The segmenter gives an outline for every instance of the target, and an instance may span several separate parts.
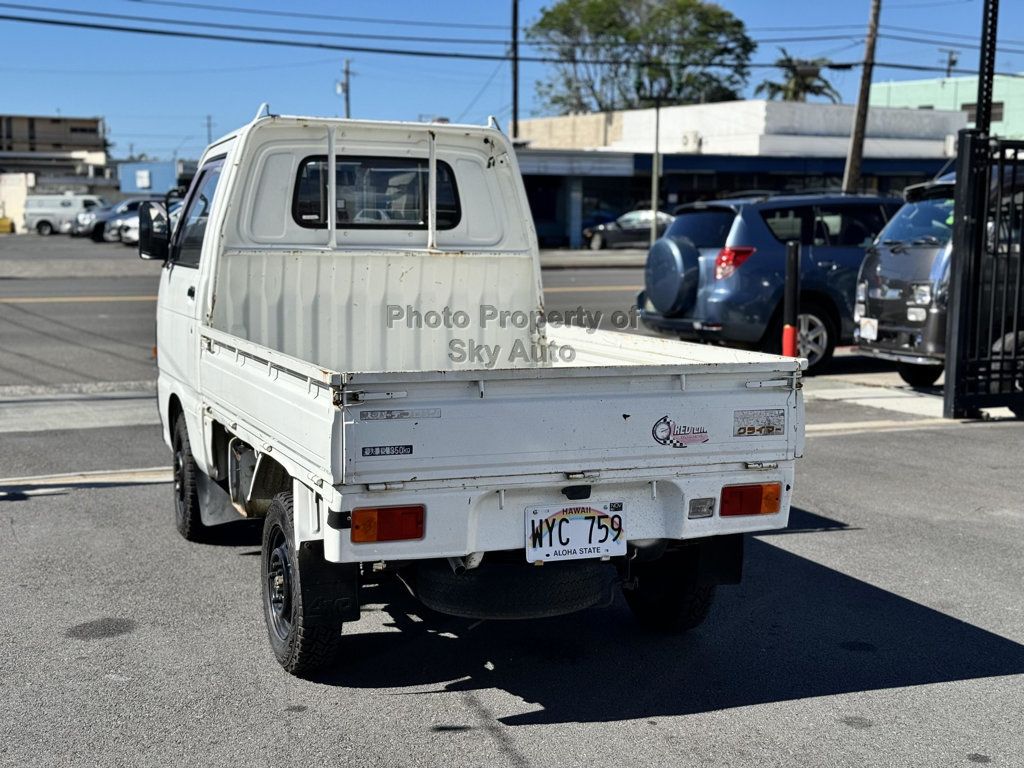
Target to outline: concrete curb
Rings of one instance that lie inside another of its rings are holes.
[[[625,250],[621,251],[586,252],[574,251],[547,251],[541,250],[540,255],[541,269],[618,268],[643,268],[646,263],[646,251]]]

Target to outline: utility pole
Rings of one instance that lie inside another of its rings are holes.
[[[939,51],[946,54],[946,78],[950,78],[959,60],[959,55],[960,51],[956,49],[943,48],[939,48]]]
[[[654,151],[652,157],[652,171],[651,204],[652,218],[650,232],[650,245],[653,246],[658,237],[658,203],[660,183],[660,167],[661,163],[660,150],[660,97],[655,98],[655,132]]]
[[[881,4],[881,0],[872,0],[871,11],[866,41],[865,57],[854,122],[845,169],[842,189],[844,193],[853,193],[859,190],[861,181],[861,167],[870,93]]]
[[[350,66],[351,60],[346,58],[344,63],[342,80],[336,82],[336,93],[344,97],[344,116],[346,119],[351,117],[350,102],[350,82],[352,74]]]
[[[519,73],[518,34],[519,29],[518,16],[518,0],[512,0],[511,61],[512,59],[512,117],[511,136],[513,140],[518,138],[519,118],[519,89],[518,85]]]
[[[207,143],[208,145],[212,144],[212,119],[211,115],[207,114],[205,119],[207,139]]]
[[[986,137],[990,130],[994,74],[997,45],[998,0],[984,0],[982,36],[978,70],[979,74],[976,107],[975,130]]]

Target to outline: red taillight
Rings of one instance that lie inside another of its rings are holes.
[[[351,539],[353,543],[366,543],[418,539],[423,538],[424,530],[425,507],[421,505],[366,508],[357,508],[352,511]]]
[[[724,247],[719,252],[715,261],[715,278],[720,280],[727,278],[733,274],[748,258],[754,254],[756,249],[752,247]]]
[[[720,517],[771,514],[779,512],[781,507],[781,483],[776,483],[727,486],[722,488],[720,508]]]

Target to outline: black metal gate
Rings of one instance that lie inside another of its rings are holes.
[[[976,415],[979,408],[1006,406],[1024,418],[1024,275],[1022,271],[1022,248],[1024,244],[1024,142],[991,138],[979,130],[963,130],[960,134],[957,160],[954,223],[947,330],[946,380],[944,410],[946,417],[959,418]]]

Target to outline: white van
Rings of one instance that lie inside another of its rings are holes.
[[[26,197],[25,208],[25,231],[35,231],[41,235],[49,235],[58,232],[66,233],[70,231],[72,224],[79,213],[95,208],[103,207],[107,204],[101,196],[66,193],[58,195],[34,195]]]

